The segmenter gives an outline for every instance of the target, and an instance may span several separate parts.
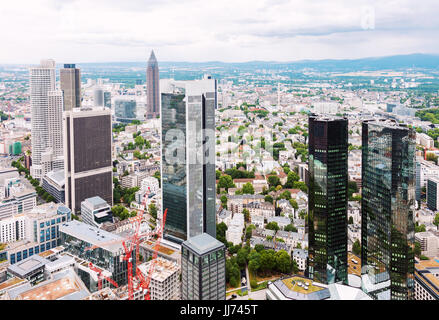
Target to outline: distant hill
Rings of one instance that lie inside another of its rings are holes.
[[[367,70],[381,70],[390,69],[395,70],[416,68],[417,69],[439,70],[439,55],[419,54],[412,54],[408,55],[400,55],[347,60],[306,60],[286,62],[264,61],[252,61],[240,63],[229,63],[217,61],[203,62],[184,62],[158,61],[161,68],[173,68],[171,67],[203,69],[210,68],[233,69],[247,70],[262,69],[292,69],[294,70],[311,69],[324,72],[343,72]],[[142,68],[146,67],[146,60],[143,62],[118,62],[96,63],[78,63],[79,67],[94,69],[107,68]]]

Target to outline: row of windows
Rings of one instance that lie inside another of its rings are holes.
[[[25,259],[35,254],[39,254],[41,251],[41,253],[57,246],[57,241],[55,240],[51,242],[48,242],[39,246],[37,246],[33,248],[26,249],[20,252],[14,253],[10,255],[10,264],[15,264],[15,263]]]

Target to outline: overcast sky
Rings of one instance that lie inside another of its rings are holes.
[[[0,2],[0,63],[37,63],[43,58],[52,58],[61,63],[125,61],[142,61],[149,57],[150,50],[154,48],[158,61],[213,61],[238,62],[255,60],[292,61],[305,59],[352,58],[414,53],[439,53],[438,33],[439,29],[439,1],[434,0],[233,0],[16,0]]]

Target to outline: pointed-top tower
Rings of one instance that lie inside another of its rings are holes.
[[[160,102],[159,91],[159,74],[158,63],[153,50],[152,49],[150,57],[148,61],[147,72],[147,118],[149,119],[156,118],[160,113],[159,106]]]

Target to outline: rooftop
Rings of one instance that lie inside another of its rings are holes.
[[[89,295],[89,293],[82,282],[72,269],[71,269],[55,274],[53,279],[44,282],[34,287],[23,286],[10,290],[9,294],[11,299],[20,300],[74,300],[82,298]]]
[[[214,250],[219,249],[224,247],[224,244],[206,233],[204,233],[197,236],[193,237],[192,237],[185,241],[183,244],[190,248],[200,255],[207,253]]]
[[[60,224],[59,231],[68,234],[76,238],[91,244],[92,245],[96,245],[112,252],[116,252],[124,249],[122,244],[123,238],[117,235],[108,232],[78,221],[77,220],[73,220],[69,222],[61,225]],[[110,244],[106,243],[111,241],[115,242]]]
[[[19,276],[20,277],[25,278],[27,274],[36,270],[43,267],[46,264],[50,262],[46,259],[38,255],[34,255],[8,267],[8,271]]]
[[[169,260],[158,257],[155,261],[156,264],[152,275],[152,279],[156,281],[162,282],[164,281],[179,270],[178,264]],[[150,261],[139,265],[139,268],[144,275],[146,276],[148,273],[151,265],[153,261]]]
[[[94,197],[88,198],[83,201],[84,205],[88,205],[87,206],[92,208],[93,210],[99,208],[109,206],[109,205],[105,200],[98,196],[96,196]]]
[[[275,288],[283,294],[285,298],[295,300],[322,300],[330,298],[330,291],[326,286],[318,284],[309,279],[305,277],[295,275],[290,277],[277,280],[272,284]]]

